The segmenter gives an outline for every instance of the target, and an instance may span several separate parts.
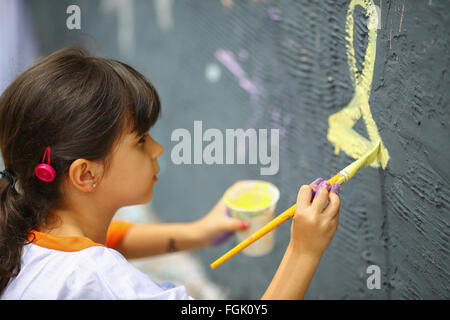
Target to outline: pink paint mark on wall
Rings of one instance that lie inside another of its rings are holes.
[[[251,98],[253,102],[257,102],[259,98],[265,91],[253,81],[249,79],[246,72],[242,68],[236,60],[234,55],[232,51],[222,49],[218,49],[215,53],[215,57],[239,80],[239,85],[250,94]]]
[[[273,128],[277,128],[281,131],[279,131],[280,137],[286,137],[287,129],[291,121],[291,117],[287,114],[283,116],[283,121],[281,121],[281,116],[279,111],[276,107],[270,106],[267,108],[271,118],[271,125]]]

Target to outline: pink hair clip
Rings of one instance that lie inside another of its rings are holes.
[[[49,182],[53,181],[56,175],[56,171],[54,169],[50,164],[50,146],[47,146],[45,150],[42,162],[44,162],[45,156],[47,153],[47,160],[48,164],[44,163],[41,163],[36,167],[34,172],[37,177],[38,178],[43,181],[48,182]]]

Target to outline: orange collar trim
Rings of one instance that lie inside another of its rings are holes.
[[[104,246],[104,245],[97,243],[86,237],[74,236],[57,236],[33,230],[32,230],[28,236],[28,240],[32,243],[41,247],[67,252],[73,252],[82,250],[90,247],[97,246]]]

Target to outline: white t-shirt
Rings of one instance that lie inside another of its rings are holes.
[[[60,245],[60,238],[66,240],[74,240],[78,243],[77,237],[57,237],[39,233],[38,240],[24,246],[21,261],[21,269],[18,275],[10,281],[0,299],[161,299],[192,299],[187,293],[184,286],[178,286],[168,289],[152,281],[150,277],[138,270],[132,265],[116,250],[94,243],[86,238],[82,238],[82,246],[72,245],[71,242]]]

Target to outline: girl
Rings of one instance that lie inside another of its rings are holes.
[[[125,258],[135,258],[172,251],[194,249],[208,246],[224,232],[247,228],[246,223],[225,216],[225,206],[222,198],[204,218],[188,224],[153,224],[135,225],[125,222],[110,221],[120,207],[146,203],[151,200],[159,169],[158,160],[164,149],[148,133],[160,114],[160,102],[156,91],[150,82],[130,66],[114,60],[94,57],[80,47],[70,47],[58,51],[45,58],[19,76],[5,91],[0,99],[0,144],[6,170],[1,173],[0,186],[0,294],[2,299],[191,299],[183,286],[169,287],[158,284],[129,264]],[[329,193],[329,185],[318,178],[313,186],[302,186],[298,194],[296,211],[291,228],[291,239],[277,272],[262,299],[299,299],[303,297],[322,256],[333,236],[338,224],[340,202],[336,185]]]

